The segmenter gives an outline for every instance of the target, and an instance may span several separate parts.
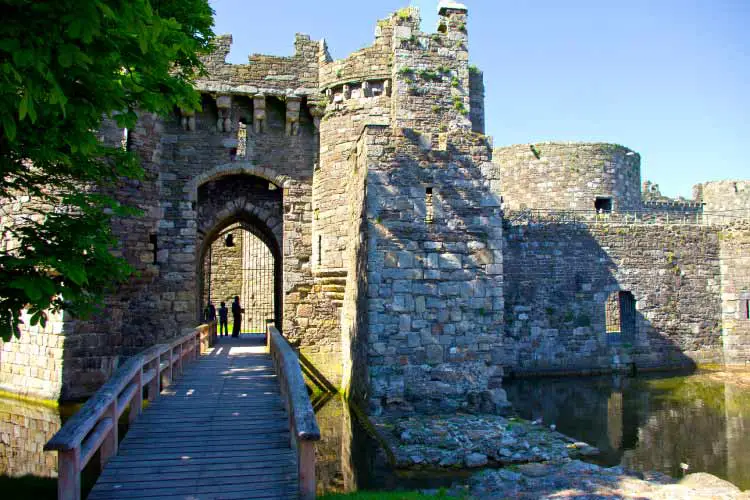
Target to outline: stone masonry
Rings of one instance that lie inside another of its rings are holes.
[[[217,37],[214,52],[205,58],[207,74],[195,83],[202,96],[202,110],[159,117],[143,114],[134,130],[122,131],[112,122],[103,123],[101,140],[125,145],[138,155],[147,173],[141,181],[124,181],[115,194],[143,211],[143,216],[114,221],[122,245],[117,249],[139,272],[107,300],[101,315],[86,321],[62,316],[44,331],[26,332],[0,349],[0,388],[48,399],[85,397],[101,385],[124,358],[152,344],[168,340],[201,320],[209,287],[215,303],[235,294],[249,301],[245,234],[259,239],[275,261],[273,284],[261,299],[274,304],[273,317],[284,334],[327,379],[374,414],[393,410],[438,412],[503,408],[506,404],[502,383],[504,372],[583,372],[692,366],[698,363],[743,363],[750,358],[750,317],[748,181],[709,182],[696,187],[694,200],[670,200],[648,182],[642,191],[639,155],[622,145],[549,142],[493,148],[485,130],[483,73],[469,63],[469,17],[465,5],[442,0],[435,34],[421,32],[418,9],[404,8],[377,22],[373,43],[343,59],[331,60],[326,44],[298,33],[292,56],[250,55],[246,64],[226,64],[232,36]],[[620,334],[607,332],[605,308],[608,296],[617,296],[612,314],[630,325]],[[17,200],[2,223],[11,223],[28,200]],[[237,246],[226,246],[224,238],[231,232]]]

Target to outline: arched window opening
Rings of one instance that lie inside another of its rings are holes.
[[[610,294],[605,305],[606,331],[609,335],[610,341],[617,342],[630,342],[634,339],[636,330],[636,310],[635,306],[636,302],[632,293],[628,291],[617,291]]]

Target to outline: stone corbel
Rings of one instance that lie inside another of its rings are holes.
[[[350,99],[351,97],[351,86],[348,84],[344,84],[343,87],[343,94],[345,99]]]
[[[286,102],[286,136],[295,136],[299,134],[299,127],[300,109],[301,99],[298,97],[287,97]]]
[[[325,92],[325,94],[327,98],[328,103],[332,103],[333,101],[334,96],[333,91],[331,88],[327,88]]]
[[[383,91],[384,95],[389,96],[391,95],[391,80],[387,79],[386,79],[383,84]]]
[[[196,127],[196,120],[194,111],[188,111],[181,108],[180,110],[181,118],[181,125],[183,130],[190,131],[195,131]]]
[[[219,116],[217,123],[217,131],[222,132],[232,132],[231,116],[230,118],[231,110],[231,96],[227,95],[222,95],[215,98]]]
[[[363,81],[362,86],[362,96],[365,97],[371,97],[371,87],[370,82],[366,81]]]
[[[322,102],[308,102],[308,106],[310,114],[313,118],[313,121],[316,131],[320,131],[319,130],[321,119],[325,113],[325,104]]]
[[[264,95],[260,94],[253,97],[253,115],[254,131],[257,135],[265,131],[266,124],[265,124],[267,115],[266,112],[266,99]]]

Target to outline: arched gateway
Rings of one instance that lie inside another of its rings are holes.
[[[196,320],[202,321],[207,304],[212,303],[217,309],[222,301],[230,308],[233,297],[238,296],[245,312],[240,331],[244,333],[263,333],[267,319],[282,326],[282,262],[280,250],[283,236],[281,231],[282,193],[276,185],[260,177],[240,174],[233,174],[211,180],[199,186],[197,194],[198,232],[196,250],[199,256],[196,260],[198,283],[196,290]]]

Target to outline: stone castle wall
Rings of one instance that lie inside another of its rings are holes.
[[[726,364],[745,364],[750,357],[750,314],[747,310],[750,306],[750,222],[746,220],[722,228],[719,233],[719,239],[721,263],[721,290],[723,333]]]
[[[61,421],[58,409],[0,397],[0,476],[19,477],[30,475],[40,478],[57,478],[57,452],[46,452],[42,450],[46,443],[61,428]]]
[[[519,145],[495,148],[493,162],[498,166],[502,181],[502,194],[505,208],[510,210],[529,209],[579,210],[594,211],[596,197],[611,197],[613,211],[641,210],[640,172],[640,156],[625,147],[610,144],[594,143],[542,143],[531,145]]]
[[[227,247],[223,238],[218,239],[211,244],[210,255],[210,280],[204,274],[203,287],[204,306],[205,308],[208,296],[218,312],[222,300],[229,309],[234,296],[241,296],[242,290],[242,272],[243,262],[242,257],[244,232],[238,228],[231,231],[223,233],[224,237],[231,234],[235,245],[231,247]],[[204,266],[204,273],[207,271]]]
[[[731,180],[710,182],[694,186],[695,197],[702,203],[705,214],[704,219],[707,223],[720,224],[731,224],[743,219],[750,219],[750,181]]]
[[[656,225],[604,223],[588,225],[551,223],[508,227],[505,234],[505,282],[506,328],[504,363],[516,371],[571,371],[616,369],[633,361],[639,368],[690,366],[696,363],[721,363],[723,359],[720,292],[721,284],[719,235],[714,228],[694,225]],[[605,330],[605,304],[608,296],[615,291],[630,291],[636,300],[636,334],[632,337],[612,338]]]
[[[29,316],[24,314],[20,338],[14,338],[7,342],[0,341],[0,390],[38,399],[56,400],[61,392],[63,383],[63,361],[65,338],[62,334],[63,324],[63,313],[51,314],[47,324],[43,329],[40,325],[29,326]]]
[[[233,249],[216,240],[223,230],[242,223],[269,246],[281,271],[276,282],[277,324],[322,375],[376,412],[389,409],[421,410],[490,409],[505,402],[500,389],[504,364],[518,371],[618,368],[632,362],[643,367],[663,367],[705,362],[748,359],[743,305],[747,227],[721,228],[726,220],[703,220],[702,210],[747,210],[748,182],[708,183],[699,187],[701,200],[669,200],[655,192],[640,193],[640,156],[621,145],[549,143],[492,148],[485,135],[483,73],[469,65],[467,10],[456,2],[440,3],[437,33],[421,33],[417,9],[406,8],[378,22],[373,45],[333,62],[324,43],[297,34],[292,57],[251,55],[247,64],[226,64],[232,37],[217,37],[215,52],[206,58],[207,75],[196,83],[203,96],[201,112],[176,111],[168,117],[142,116],[124,144],[138,154],[146,171],[145,179],[121,183],[116,196],[142,209],[143,216],[117,220],[113,228],[123,245],[118,250],[139,272],[106,300],[103,313],[89,321],[61,320],[49,330],[5,344],[0,359],[0,384],[18,392],[67,399],[88,395],[103,383],[125,356],[173,337],[200,320],[205,303],[204,257],[212,244],[216,269],[211,297],[246,295],[243,286],[241,238]],[[636,301],[637,334],[616,344],[604,327],[605,301],[615,291],[631,291]],[[551,218],[515,217],[524,208],[592,214],[569,225]],[[100,135],[111,144],[121,144],[125,133],[108,119]],[[613,214],[594,215],[596,197],[611,198]]]

